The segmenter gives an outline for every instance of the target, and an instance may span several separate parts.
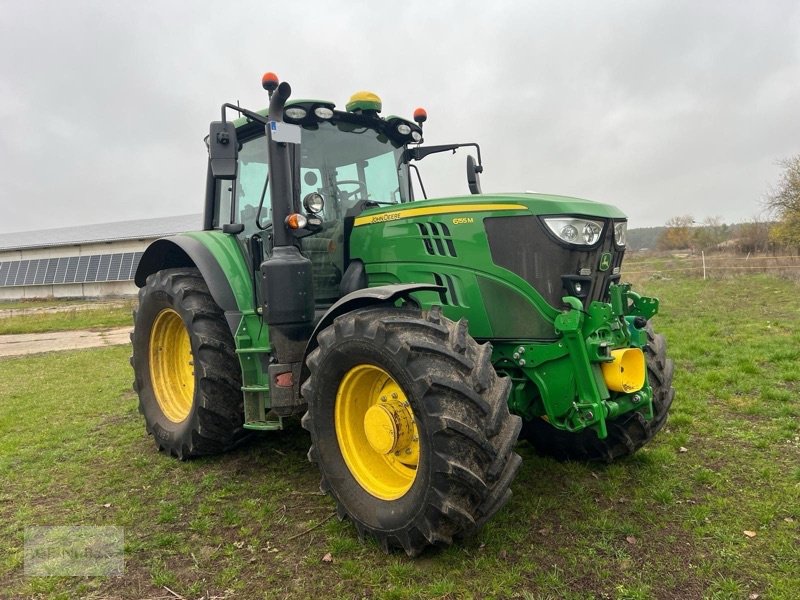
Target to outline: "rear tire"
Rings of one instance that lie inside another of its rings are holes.
[[[214,301],[199,271],[193,268],[165,269],[149,276],[145,286],[139,290],[139,308],[134,314],[135,327],[131,337],[133,349],[131,362],[135,375],[134,388],[139,397],[139,410],[145,418],[147,432],[152,434],[159,449],[181,459],[221,452],[231,447],[245,437],[240,368],[234,350],[234,342],[222,310]]]
[[[509,379],[497,377],[490,361],[491,345],[478,345],[468,334],[466,321],[452,322],[435,310],[429,313],[395,308],[367,308],[340,316],[318,336],[319,346],[309,356],[310,377],[302,387],[309,408],[302,422],[313,438],[308,458],[320,466],[322,491],[333,495],[340,519],[350,518],[361,537],[374,537],[385,551],[399,547],[413,557],[429,545],[448,546],[454,539],[474,533],[507,502],[511,494],[510,487],[522,459],[513,451],[522,421],[508,412]]]
[[[572,460],[610,462],[633,454],[650,441],[665,424],[675,393],[672,383],[674,367],[673,361],[666,356],[666,343],[663,335],[655,334],[648,323],[647,330],[648,341],[644,351],[646,359],[648,380],[653,389],[653,419],[649,421],[638,411],[627,413],[607,423],[608,437],[600,441],[594,430],[586,429],[576,433],[558,430],[542,419],[524,422],[522,437],[529,440],[539,453],[560,460]]]

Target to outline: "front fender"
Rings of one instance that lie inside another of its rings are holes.
[[[306,365],[306,358],[317,346],[317,335],[334,321],[340,315],[369,306],[378,304],[393,303],[400,299],[405,299],[417,304],[410,294],[421,291],[433,291],[438,292],[445,291],[444,287],[433,284],[393,284],[357,290],[343,297],[330,307],[317,324],[306,346],[303,359],[303,372],[301,376],[301,381],[306,379],[308,375],[308,369]]]

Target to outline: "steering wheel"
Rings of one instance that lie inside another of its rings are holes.
[[[367,188],[364,182],[357,180],[336,180],[337,195],[340,200],[346,202],[352,199],[367,199]],[[342,188],[342,186],[356,186],[356,190],[348,191]]]

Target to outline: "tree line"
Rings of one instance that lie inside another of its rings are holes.
[[[749,222],[730,225],[723,223],[721,217],[708,217],[698,224],[690,214],[669,218],[657,239],[656,248],[663,250],[689,249],[694,251],[721,250],[731,249],[746,252],[774,252],[779,250],[797,252],[800,247],[800,155],[779,162],[783,170],[778,183],[767,192],[763,201],[765,212],[764,217],[755,217]]]

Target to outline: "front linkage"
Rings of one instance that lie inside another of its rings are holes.
[[[659,300],[633,293],[630,284],[612,284],[609,289],[609,303],[593,301],[586,310],[578,298],[567,296],[562,299],[568,308],[556,316],[554,326],[559,339],[549,344],[536,343],[498,344],[495,349],[495,366],[510,375],[515,383],[509,402],[512,410],[527,420],[542,418],[558,429],[575,433],[591,426],[601,440],[608,436],[607,421],[634,410],[640,412],[648,420],[653,419],[653,388],[645,376],[646,366],[643,352],[648,342],[647,321],[658,312]]]

